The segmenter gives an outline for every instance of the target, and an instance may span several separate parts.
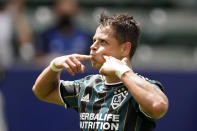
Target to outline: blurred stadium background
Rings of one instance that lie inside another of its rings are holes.
[[[142,33],[140,44],[133,60],[134,70],[147,77],[161,81],[165,87],[165,91],[169,99],[170,105],[169,110],[165,117],[157,121],[156,131],[196,131],[197,129],[195,125],[197,118],[196,109],[197,111],[197,98],[196,94],[197,90],[196,82],[197,76],[197,0],[78,0],[80,7],[76,20],[78,25],[88,32],[93,35],[97,25],[97,16],[104,10],[111,15],[120,12],[127,12],[135,17],[140,22]],[[0,107],[4,107],[4,115],[0,116],[6,121],[2,124],[7,126],[2,130],[15,131],[50,131],[79,130],[77,113],[70,109],[66,110],[62,107],[41,102],[37,100],[31,91],[34,82],[39,74],[46,65],[39,66],[32,61],[22,61],[17,57],[14,63],[8,68],[2,66],[2,74],[0,78],[2,78],[0,85],[2,93],[1,97],[4,101],[0,103]],[[53,0],[25,0],[25,14],[27,17],[34,39],[41,32],[53,23],[54,20],[52,8]],[[71,80],[85,75],[78,75],[71,79],[64,71],[62,78]],[[96,71],[89,68],[87,73],[93,73]]]

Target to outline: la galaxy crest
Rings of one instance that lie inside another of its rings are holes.
[[[111,105],[114,110],[121,106],[123,102],[126,98],[128,94],[128,92],[129,91],[125,90],[125,88],[120,88],[122,89],[118,89],[118,90],[114,92],[114,95],[112,99]]]

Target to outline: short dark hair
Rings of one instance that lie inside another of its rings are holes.
[[[119,42],[119,43],[130,42],[131,42],[131,45],[130,58],[132,58],[136,50],[138,44],[140,33],[139,23],[132,17],[134,16],[130,16],[127,14],[119,14],[111,16],[108,16],[103,13],[100,14],[99,25],[106,26],[112,26],[115,32],[115,36]]]

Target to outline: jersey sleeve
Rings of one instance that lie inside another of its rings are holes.
[[[136,73],[139,77],[147,81],[152,84],[153,84],[160,88],[161,91],[164,92],[164,90],[163,86],[160,82],[155,80],[151,80],[146,77],[140,75]]]
[[[83,79],[79,79],[81,80],[69,81],[65,81],[61,80],[60,82],[59,89],[59,93],[61,100],[65,103],[65,107],[76,109],[78,108],[78,98],[81,87],[81,86],[83,83]]]
[[[164,88],[162,84],[158,81],[153,80],[149,80],[150,83],[156,85],[158,88],[159,86],[159,89],[163,92],[164,92]]]

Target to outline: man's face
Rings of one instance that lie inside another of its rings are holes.
[[[90,46],[91,52],[90,50],[90,55],[92,55],[91,63],[94,68],[100,68],[103,64],[105,61],[103,57],[103,55],[110,56],[112,56],[118,59],[121,59],[122,55],[121,56],[121,51],[122,45],[118,43],[117,39],[115,37],[113,28],[110,26],[99,26],[97,29],[95,34],[93,38],[93,43],[91,47]]]

